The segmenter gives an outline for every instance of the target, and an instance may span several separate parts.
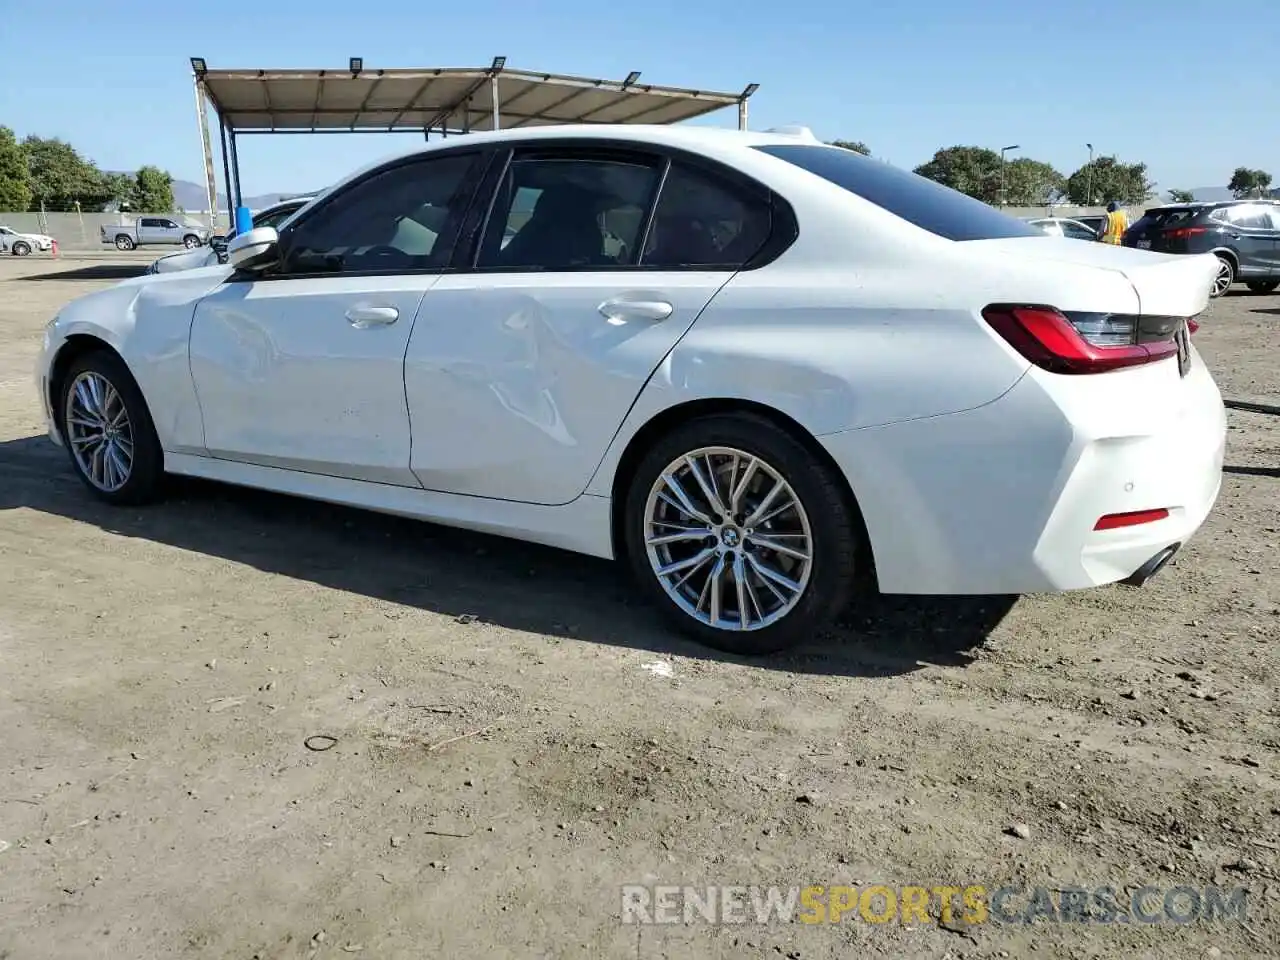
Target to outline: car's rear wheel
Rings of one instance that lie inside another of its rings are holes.
[[[163,477],[163,453],[146,403],[124,363],[117,356],[104,350],[86,354],[73,361],[63,380],[60,404],[62,434],[74,469],[88,488],[101,498],[115,504],[139,504],[156,497]]]
[[[692,420],[659,440],[640,461],[625,501],[626,548],[635,575],[660,608],[680,629],[709,646],[742,656],[777,652],[809,638],[845,605],[854,582],[859,526],[839,475],[792,436],[767,419],[747,414],[724,414]]]
[[[1211,289],[1211,297],[1216,298],[1223,296],[1228,292],[1235,280],[1235,268],[1233,263],[1224,256],[1218,256],[1218,270]]]
[[[194,235],[186,235],[183,239],[183,245],[188,249],[194,249],[200,245],[200,241],[198,237]]]
[[[1250,291],[1259,294],[1266,294],[1275,291],[1280,285],[1280,280],[1274,281],[1269,280],[1267,281],[1248,281],[1247,286]]]
[[[134,249],[135,245],[132,239],[125,235],[116,236],[115,245],[119,250],[126,251]]]
[[[31,246],[24,241],[18,241],[13,244],[12,249],[13,256],[24,257],[30,254],[31,250]]]

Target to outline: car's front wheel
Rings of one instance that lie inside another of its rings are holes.
[[[200,239],[194,235],[188,235],[183,238],[183,245],[187,250],[194,249],[200,245]]]
[[[29,244],[24,241],[16,241],[12,247],[13,256],[24,257],[30,254],[31,248]]]
[[[1273,281],[1269,280],[1267,281],[1251,281],[1247,282],[1247,288],[1252,292],[1260,294],[1266,294],[1275,291],[1280,285],[1280,280]]]
[[[845,605],[854,582],[860,528],[840,477],[793,436],[767,419],[747,413],[706,416],[682,425],[658,441],[640,461],[625,502],[626,547],[634,573],[659,606],[678,627],[709,646],[742,656],[770,653],[809,639]]]
[[[75,472],[94,493],[106,501],[119,504],[139,504],[155,498],[163,476],[163,453],[146,403],[124,363],[114,354],[103,350],[86,354],[74,360],[65,376],[60,401],[61,431]]]
[[[1230,289],[1235,280],[1235,269],[1233,263],[1224,256],[1219,256],[1218,270],[1211,289],[1211,298],[1218,298],[1226,294]]]

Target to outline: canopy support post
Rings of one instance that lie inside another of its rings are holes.
[[[225,122],[220,119],[221,143],[221,149],[225,187],[225,195],[228,207],[229,223],[228,234],[234,223],[232,200],[233,195],[228,140],[228,132]]]
[[[201,77],[197,75],[194,81],[197,115],[203,150],[205,173],[205,183],[208,206],[208,216],[210,228],[216,230],[217,206],[217,197],[216,176],[212,152],[212,144],[209,130],[207,106],[207,95]]]

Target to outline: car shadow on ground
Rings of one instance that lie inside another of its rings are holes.
[[[1241,465],[1227,465],[1223,467],[1224,473],[1245,476],[1272,477],[1280,477],[1280,467],[1251,466]]]
[[[142,276],[148,267],[149,263],[127,264],[112,263],[88,266],[53,272],[45,272],[24,276],[18,279],[29,281],[92,281],[119,280]]]
[[[1253,313],[1259,314],[1280,316],[1280,307],[1266,307],[1264,308],[1254,308],[1250,311]]]
[[[687,641],[666,626],[627,580],[620,565],[536,545],[285,496],[185,478],[172,478],[166,500],[146,508],[115,508],[97,501],[75,477],[63,451],[42,436],[0,442],[0,510],[25,508],[80,521],[117,534],[150,540],[341,590],[454,616],[471,615],[482,621],[524,631],[616,645],[656,653],[749,663],[766,668],[827,675],[896,676],[930,665],[963,666],[1013,606],[1016,597],[874,597],[823,635],[789,653],[749,660],[722,654]]]

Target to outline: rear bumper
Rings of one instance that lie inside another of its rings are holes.
[[[1220,486],[1226,423],[1220,393],[1195,352],[1188,377],[1178,378],[1175,362],[1165,361],[1137,370],[1077,378],[1030,372],[999,400],[965,413],[819,437],[848,477],[866,521],[881,591],[891,594],[1017,594],[1086,588],[1127,579],[1167,547],[1184,544],[1202,524],[1216,500]],[[1099,531],[1093,528],[1103,515],[1164,508],[1167,518],[1135,526]]]

